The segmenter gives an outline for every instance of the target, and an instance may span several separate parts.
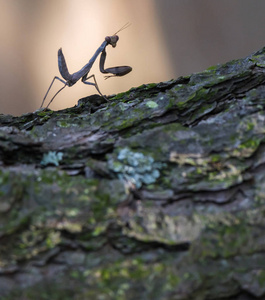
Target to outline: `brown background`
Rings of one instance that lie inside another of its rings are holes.
[[[98,60],[90,73],[95,74],[103,94],[118,93],[143,83],[158,82],[200,71],[212,65],[245,56],[265,45],[265,2],[249,0],[224,0],[220,1],[200,0],[96,0],[41,0],[0,0],[0,113],[8,113],[16,115],[36,110],[39,106],[46,91],[53,77],[59,74],[57,62],[57,50],[62,46],[71,74],[85,65],[106,36],[114,33],[127,22],[133,23],[130,27],[121,33],[118,45],[115,49],[109,49],[106,67],[118,65],[131,65],[134,71],[124,77],[105,80],[98,70]],[[76,85],[63,91],[52,105],[51,109],[58,109],[74,105],[79,98],[96,93],[94,88],[78,82]],[[56,83],[53,91],[61,87],[61,83]]]

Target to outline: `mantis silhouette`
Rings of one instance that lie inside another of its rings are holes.
[[[95,74],[88,77],[88,73],[89,73],[97,57],[101,52],[100,63],[100,71],[103,73],[110,73],[113,75],[105,76],[105,79],[112,77],[119,76],[123,76],[127,74],[133,70],[130,66],[121,66],[104,69],[104,66],[107,54],[106,53],[106,47],[110,45],[115,48],[119,38],[116,34],[131,25],[127,22],[121,29],[111,36],[107,36],[103,42],[89,61],[82,69],[72,74],[69,73],[65,59],[61,47],[58,51],[58,65],[60,73],[64,80],[56,76],[53,79],[45,95],[40,108],[42,108],[46,98],[55,80],[56,79],[62,82],[65,85],[57,91],[48,104],[46,108],[47,109],[57,95],[67,86],[71,87],[78,81],[81,79],[84,84],[93,85],[97,90],[100,95],[108,101],[110,100],[103,96],[99,89],[98,85],[96,81]],[[94,82],[89,82],[87,79],[94,78]]]

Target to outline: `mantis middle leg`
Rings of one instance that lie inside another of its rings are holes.
[[[82,81],[84,84],[93,85],[97,90],[100,95],[107,101],[109,101],[100,91],[98,85],[94,74],[88,77],[87,78],[87,74],[82,77]],[[94,79],[94,83],[92,82],[86,81],[91,78],[92,78]]]

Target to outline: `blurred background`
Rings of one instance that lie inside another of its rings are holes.
[[[70,73],[78,71],[86,64],[103,41],[106,35],[111,35],[120,29],[125,23],[130,22],[131,26],[119,33],[120,39],[116,48],[108,47],[105,67],[128,65],[134,68],[132,72],[123,77],[105,80],[98,67],[99,57],[89,74],[95,74],[102,93],[106,95],[115,94],[145,83],[165,81],[205,69],[212,65],[247,56],[265,45],[265,2],[249,0],[224,0],[220,1],[200,0],[94,0],[41,0],[0,0],[0,113],[18,115],[38,109],[54,75],[59,76],[57,57],[58,48],[62,47]],[[80,98],[96,93],[95,88],[79,82],[71,88],[66,87],[55,99],[50,108],[56,110],[75,105]],[[56,81],[51,92],[50,97],[63,85]]]

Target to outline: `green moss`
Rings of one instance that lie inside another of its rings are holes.
[[[261,141],[261,140],[257,138],[258,139],[252,139],[254,138],[250,139],[240,144],[239,147],[240,149],[244,149],[249,148],[247,149],[252,149],[256,150],[259,145]]]
[[[59,172],[55,170],[38,170],[38,174],[34,174],[23,176],[23,181],[13,174],[9,179],[9,185],[17,185],[17,182],[23,186],[23,191],[27,191],[27,197],[23,197],[23,210],[20,206],[21,196],[16,192],[17,197],[8,212],[7,218],[1,215],[1,231],[7,239],[6,246],[1,248],[0,259],[1,265],[8,265],[12,262],[34,257],[40,253],[53,249],[61,243],[61,232],[68,232],[71,234],[78,234],[82,233],[84,226],[88,232],[89,239],[83,242],[86,249],[96,250],[103,245],[106,241],[99,238],[103,235],[114,218],[117,218],[116,211],[117,204],[123,199],[124,187],[117,185],[118,181],[101,183],[96,179],[87,179],[82,176],[73,177],[69,176],[64,172]],[[15,189],[10,188],[9,193]]]
[[[111,101],[123,99],[128,93],[129,92],[123,92],[121,93],[120,93],[116,95],[115,96],[110,98]]]
[[[10,172],[8,171],[4,171],[0,170],[0,188],[4,186],[3,185],[7,184],[9,181],[10,176]]]
[[[148,89],[156,87],[158,85],[155,83],[151,83],[146,85],[146,89]]]
[[[37,284],[32,288],[25,288],[22,290],[12,289],[12,290],[9,296],[5,296],[1,297],[1,300],[19,300],[23,299],[30,300],[37,300],[35,299],[42,300],[70,300],[74,299],[74,297],[76,293],[69,285],[69,288],[62,287],[58,281],[54,280],[52,281],[48,281]]]
[[[225,214],[219,216],[214,219],[206,221],[206,229],[204,233],[197,242],[192,245],[191,251],[191,255],[200,260],[204,260],[210,258],[216,259],[221,257],[224,258],[228,258],[244,253],[252,253],[253,249],[256,245],[251,245],[252,238],[251,237],[253,233],[246,220],[246,217],[242,215],[237,216],[223,213]]]
[[[248,121],[247,123],[246,121],[247,131],[251,131],[255,128],[255,124],[254,124],[250,121]]]
[[[181,281],[180,277],[172,273],[170,274],[168,274],[167,279],[168,282],[170,286],[171,287],[179,285],[179,284]]]
[[[72,126],[73,125],[69,123],[65,120],[60,120],[58,121],[57,122],[57,126],[64,128],[68,128]]]
[[[5,232],[5,234],[10,235],[15,233],[22,229],[30,223],[31,219],[31,218],[30,214],[25,214],[27,215],[20,216],[18,212],[14,211],[13,210],[10,214],[9,212],[9,221],[3,225],[2,226],[1,228],[2,232]]]
[[[37,115],[41,117],[51,116],[53,113],[53,111],[51,110],[44,110],[37,112]]]
[[[218,154],[214,154],[210,156],[210,160],[214,163],[218,162],[222,160],[222,156]]]
[[[219,65],[213,65],[215,66],[211,66],[206,69],[206,70],[210,71],[214,71],[217,70],[218,66]]]
[[[257,278],[260,286],[263,287],[264,287],[265,283],[265,270],[258,270],[257,273]]]
[[[47,247],[51,249],[53,248],[61,242],[61,236],[59,232],[51,231],[46,238],[45,242],[46,242]]]
[[[157,275],[165,268],[157,266],[161,264],[155,264],[151,266],[146,265],[141,259],[137,259],[126,259],[114,262],[115,263],[110,264],[103,268],[97,269],[92,273],[90,275],[100,278],[99,282],[102,288],[104,286],[109,288],[113,287],[122,282],[131,280],[134,281],[140,281],[145,279],[155,270]]]
[[[136,88],[139,90],[141,90],[146,88],[146,85],[144,84],[141,85]]]
[[[255,63],[255,65],[260,67],[263,68],[265,67],[264,59],[264,55],[255,55],[257,56],[252,56],[250,59],[251,62]]]
[[[198,119],[198,117],[203,115],[209,112],[214,109],[216,105],[215,103],[210,103],[212,104],[205,104],[200,108],[197,110],[196,111],[193,117],[194,120],[195,118]]]
[[[176,106],[176,100],[177,102],[176,98],[171,96],[172,97],[169,97],[168,103],[165,107],[166,110],[170,110]]]
[[[186,108],[186,103],[187,105],[188,100],[184,100],[186,101],[177,101],[175,104],[179,110],[182,110]]]

